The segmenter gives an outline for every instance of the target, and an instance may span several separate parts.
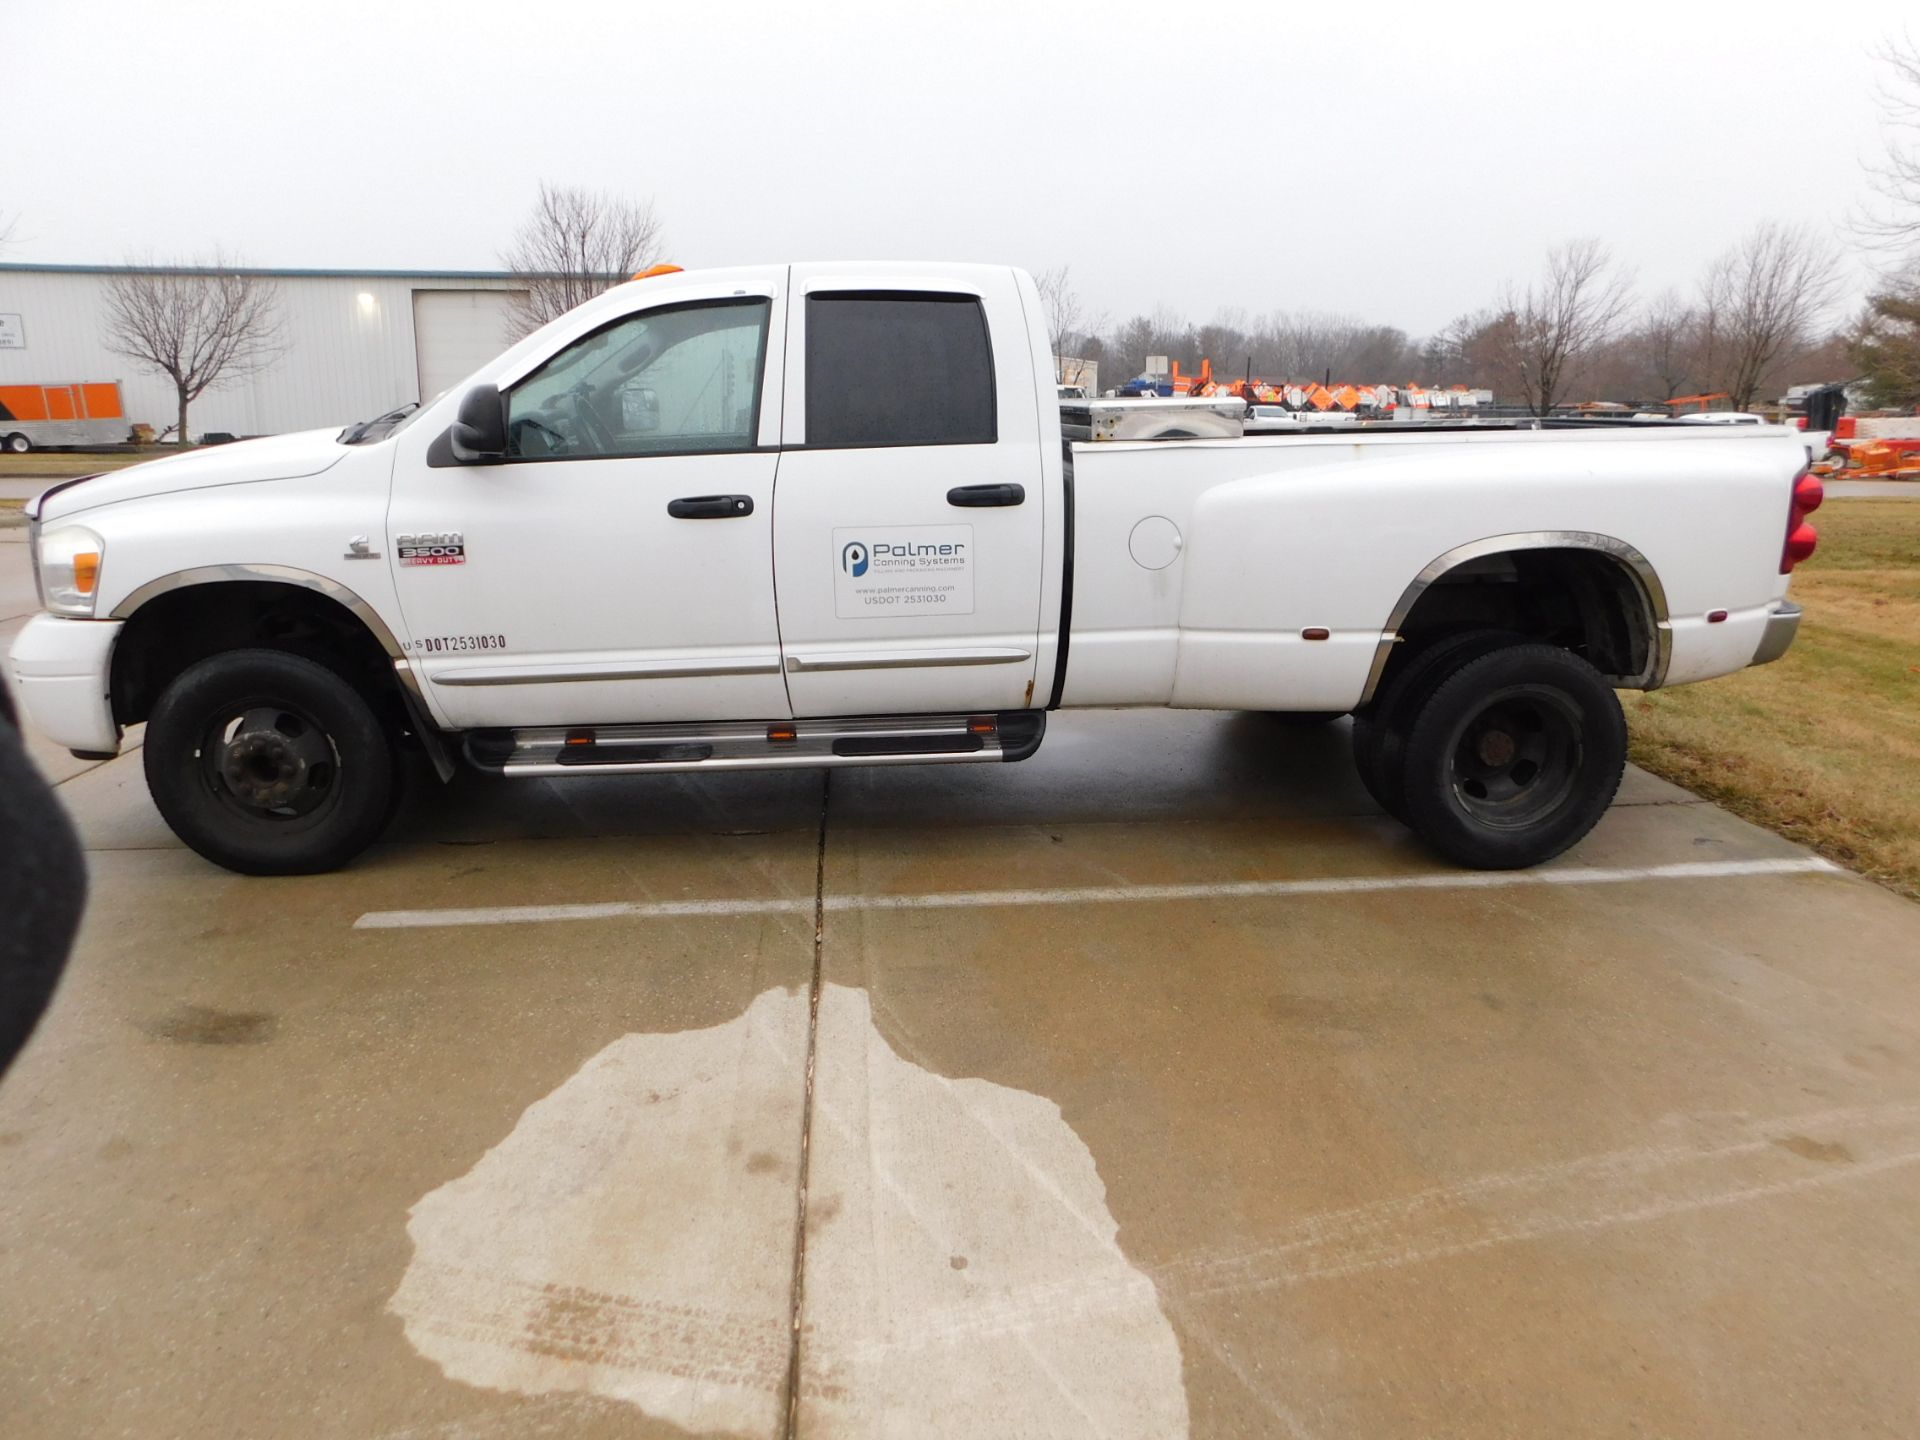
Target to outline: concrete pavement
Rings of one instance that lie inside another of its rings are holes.
[[[1920,909],[1638,772],[1594,837],[1545,871],[1491,878],[1444,869],[1369,804],[1346,765],[1344,726],[1298,733],[1259,716],[1099,712],[1059,717],[1026,765],[511,783],[468,777],[415,796],[385,844],[344,874],[267,882],[226,875],[178,847],[150,808],[133,754],[63,780],[91,853],[94,899],[71,972],[44,1027],[0,1092],[0,1435],[333,1436],[781,1435],[830,1436],[1909,1435],[1919,1409]]]

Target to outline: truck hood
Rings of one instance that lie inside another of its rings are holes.
[[[334,466],[349,452],[335,440],[337,428],[296,433],[203,448],[52,486],[28,507],[45,522],[121,501],[215,486],[296,478],[317,474]]]

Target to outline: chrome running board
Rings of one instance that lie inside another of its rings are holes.
[[[478,730],[467,733],[463,749],[470,764],[489,773],[519,777],[705,770],[741,770],[896,764],[1015,762],[1034,754],[1044,735],[1045,711],[674,724],[637,724]]]

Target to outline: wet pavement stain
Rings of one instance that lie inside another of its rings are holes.
[[[141,1027],[152,1038],[174,1043],[210,1046],[229,1046],[262,1044],[272,1040],[279,1022],[272,1013],[253,1011],[228,1011],[207,1006],[190,1004],[180,1006],[165,1015],[144,1022]]]
[[[1851,1163],[1855,1157],[1845,1144],[1834,1142],[1821,1142],[1803,1135],[1795,1134],[1774,1139],[1774,1144],[1808,1160],[1833,1163],[1838,1162]]]
[[[738,1174],[791,1175],[794,1163],[764,1137],[799,1134],[795,1077],[808,1052],[809,996],[791,989],[766,990],[737,1018],[703,1030],[625,1035],[540,1100],[468,1171],[421,1197],[408,1216],[414,1256],[388,1304],[415,1349],[454,1381],[532,1396],[590,1392],[691,1430],[747,1436],[775,1434],[797,1382],[800,1431],[934,1440],[973,1435],[1099,1433],[1111,1440],[1173,1440],[1189,1432],[1178,1345],[1150,1278],[1126,1262],[1091,1154],[1048,1099],[974,1078],[945,1079],[898,1056],[875,1028],[865,991],[828,984],[819,992],[820,1065],[813,1134],[819,1201],[808,1207],[806,1311],[794,1313],[792,1193],[779,1186],[738,1187]],[[640,1104],[666,1077],[688,1078],[669,1103]]]

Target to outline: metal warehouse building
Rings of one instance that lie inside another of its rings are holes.
[[[268,369],[205,393],[191,405],[189,423],[196,437],[211,431],[251,435],[346,424],[440,392],[506,347],[509,302],[520,287],[509,273],[484,271],[266,270],[241,271],[277,282],[285,354]],[[0,384],[63,385],[118,381],[129,423],[147,423],[157,433],[176,421],[176,400],[171,380],[107,349],[104,338],[106,281],[132,267],[0,264]]]

